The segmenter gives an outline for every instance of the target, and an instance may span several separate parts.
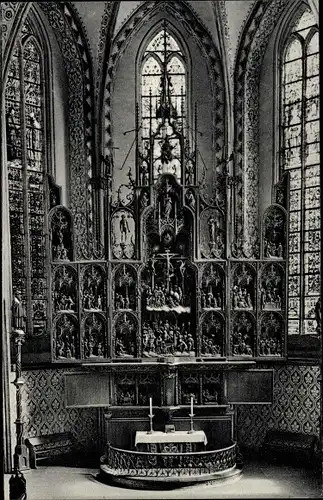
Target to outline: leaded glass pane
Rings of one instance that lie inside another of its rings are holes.
[[[304,333],[307,334],[314,334],[314,336],[317,332],[316,331],[316,321],[312,320],[305,320],[304,323]]]
[[[294,170],[290,170],[290,189],[293,190],[297,189],[301,189],[301,171],[298,169]]]
[[[306,209],[315,208],[319,208],[320,206],[320,188],[318,187],[311,187],[313,188],[309,188],[305,189],[305,207]]]
[[[315,307],[318,297],[306,297],[305,300],[305,315],[304,313],[305,318],[310,318],[314,319],[315,317]]]
[[[292,275],[297,274],[297,276],[300,272],[300,255],[297,253],[291,253],[289,256],[288,266],[289,274]]]
[[[286,148],[290,148],[301,145],[301,125],[294,125],[294,126],[286,128],[285,131],[285,146]]]
[[[319,252],[313,253],[305,253],[304,256],[305,270],[304,268],[305,273],[310,274],[316,274],[320,272],[320,254]]]
[[[306,84],[306,98],[309,98],[307,99],[314,97],[319,96],[319,76],[314,76],[312,77],[307,79]]]
[[[317,53],[318,54],[314,54],[307,57],[307,77],[309,77],[314,76],[319,74],[319,54]]]
[[[302,97],[302,81],[298,81],[290,84],[286,84],[284,90],[285,90],[284,95],[284,103],[286,104],[293,103],[297,101],[300,101]]]
[[[308,230],[319,230],[320,228],[320,210],[318,209],[312,209],[310,210],[306,210],[305,213],[305,229]]]
[[[306,145],[305,150],[305,167],[319,163],[320,159],[320,142],[315,142],[317,143],[313,143]]]
[[[301,211],[297,211],[296,212],[292,212],[291,211],[289,220],[290,226],[289,224],[290,232],[290,233],[299,232],[301,228]]]
[[[305,37],[308,33],[310,29],[310,27],[314,26],[316,23],[313,15],[311,11],[309,10],[305,10],[301,17],[295,26],[294,31],[298,32],[302,31],[302,35],[305,39]]]
[[[290,254],[293,253],[299,253],[300,251],[300,235],[299,233],[293,234],[293,233],[289,235],[289,250]]]
[[[308,121],[312,120],[319,119],[320,114],[319,103],[319,98],[317,97],[306,101],[306,120]]]
[[[309,56],[309,54],[318,53],[319,51],[319,36],[317,31],[312,37],[310,40],[310,41],[307,46],[307,50],[306,51]]]
[[[302,77],[302,59],[299,59],[285,64],[284,67],[284,77],[285,83],[291,83],[300,80]]]
[[[299,322],[298,320],[289,320],[288,323],[288,334],[291,335],[295,335],[300,333]]]
[[[290,196],[290,211],[299,211],[301,208],[301,191],[299,190],[295,190],[297,191],[291,191]]]
[[[294,298],[294,297],[289,299],[288,308],[289,319],[290,318],[299,318],[300,316],[300,299],[298,298]]]
[[[284,125],[287,126],[293,125],[297,124],[301,122],[301,104],[302,103],[299,102],[292,104],[285,106],[285,110]]]
[[[289,297],[298,297],[300,293],[300,276],[290,276],[289,281],[288,287]]]
[[[307,188],[313,186],[319,186],[320,184],[320,166],[318,165],[312,165],[314,166],[307,167],[305,170],[305,187]],[[318,192],[319,200],[320,202],[320,190],[318,190]]]
[[[305,296],[310,295],[314,295],[316,296],[320,294],[320,278],[318,274],[314,274],[316,275],[305,275]]]
[[[299,167],[301,166],[301,147],[297,147],[290,149],[286,149],[284,153],[285,164],[285,168],[287,169]]]
[[[297,59],[302,58],[302,46],[299,40],[295,38],[290,41],[290,42],[287,47],[287,49],[285,55],[285,62],[292,61]]]
[[[320,249],[320,231],[318,230],[316,231],[305,231],[304,234],[304,250],[309,252],[314,251],[319,251]]]
[[[306,139],[305,137],[306,143],[319,142],[319,121],[317,120],[306,123],[305,128]]]

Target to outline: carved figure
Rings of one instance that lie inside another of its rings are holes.
[[[127,241],[128,235],[130,232],[128,221],[124,213],[121,215],[120,224],[120,242],[122,243],[126,243]]]
[[[26,313],[21,301],[21,297],[19,292],[16,292],[16,294],[13,299],[11,308],[12,316],[12,328],[15,330],[25,330],[26,314]]]
[[[211,243],[215,243],[216,239],[216,222],[213,216],[210,216],[208,219],[208,224],[210,241]]]
[[[164,200],[164,208],[165,206],[164,213],[164,217],[167,219],[169,219],[171,214],[172,208],[172,200],[170,196],[168,195],[167,194]]]
[[[190,190],[189,189],[186,193],[185,198],[186,198],[186,202],[194,211],[196,203],[194,195],[192,191]]]

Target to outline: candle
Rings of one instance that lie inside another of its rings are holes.
[[[150,415],[152,415],[152,400],[151,396],[149,400],[150,404]]]
[[[191,396],[191,415],[193,415],[193,396]]]

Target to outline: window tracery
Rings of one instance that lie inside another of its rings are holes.
[[[47,244],[46,217],[47,211],[46,178],[47,170],[46,161],[45,98],[44,52],[38,34],[28,19],[23,27],[11,61],[5,93],[6,119],[7,160],[9,191],[9,205],[13,295],[20,294],[27,310],[27,334],[32,335],[42,335],[46,330],[48,294],[46,248]]]
[[[284,48],[281,72],[281,163],[282,171],[288,171],[290,176],[289,223],[289,275],[288,286],[289,303],[288,334],[316,334],[315,307],[320,294],[320,209],[319,122],[319,55],[318,34],[315,19],[310,10],[306,9],[294,24]]]

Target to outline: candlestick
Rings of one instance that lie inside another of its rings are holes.
[[[150,404],[150,415],[152,415],[152,398],[151,396],[149,400]]]
[[[191,413],[193,416],[193,396],[191,396]]]
[[[190,415],[189,413],[190,419],[190,431],[189,429],[188,433],[193,433],[195,432],[193,426],[193,419],[194,415],[192,412]]]
[[[148,433],[146,434],[152,434],[153,432],[153,425],[152,421],[154,416],[151,412],[149,415],[150,423],[150,430],[146,432]]]

